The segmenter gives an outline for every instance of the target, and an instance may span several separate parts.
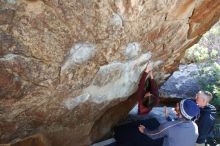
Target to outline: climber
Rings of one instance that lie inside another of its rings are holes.
[[[159,100],[158,88],[154,79],[152,71],[152,68],[150,64],[148,64],[145,70],[142,75],[139,83],[137,93],[136,91],[138,102],[138,114],[142,115],[145,114],[149,113],[153,107],[157,104],[158,104]],[[149,73],[150,75],[150,79],[146,79],[146,78]]]
[[[182,99],[179,104],[177,104],[179,107],[175,109],[179,109],[178,114],[179,117],[174,121],[169,121],[160,125],[156,130],[152,130],[148,129],[151,127],[146,127],[142,125],[139,126],[139,131],[143,134],[153,139],[164,138],[163,145],[164,146],[195,146],[198,135],[198,128],[196,124],[191,120],[196,117],[197,117],[200,111],[199,108],[196,103],[189,99]]]
[[[146,125],[144,126],[149,126],[153,129],[157,128],[160,124],[155,118],[150,119],[140,120],[128,121],[127,123],[119,125],[114,128],[114,138],[115,138],[117,142],[117,146],[142,146],[146,145],[151,146],[161,146],[163,142],[163,139],[153,140],[148,137],[147,137],[140,133],[137,127],[141,124]],[[141,77],[136,95],[138,100],[138,114],[142,114],[141,115],[149,113],[153,107],[157,104],[159,100],[158,93],[158,89],[153,77],[152,68],[150,64],[148,64],[146,68]],[[147,78],[148,74],[149,72],[150,78]]]

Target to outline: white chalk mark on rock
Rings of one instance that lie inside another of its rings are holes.
[[[111,20],[111,24],[114,26],[116,26],[120,28],[121,27],[123,27],[123,22],[122,18],[119,14],[115,13],[114,12]]]
[[[114,62],[108,65],[104,66],[101,67],[93,81],[93,82],[90,86],[85,89],[84,88],[84,93],[89,93],[91,96],[90,100],[94,102],[99,103],[104,101],[108,101],[119,98],[126,98],[135,92],[140,75],[143,70],[145,66],[147,61],[151,58],[151,53],[147,53],[142,55],[138,58],[134,60],[124,63],[118,62]]]
[[[89,99],[90,95],[87,93],[84,94],[76,97],[71,98],[67,98],[64,102],[64,106],[68,109],[71,110],[78,106],[79,105],[85,102]]]
[[[68,56],[67,57],[64,63],[61,68],[61,74],[68,74],[68,70],[71,69],[73,69],[76,64],[82,64],[86,62],[90,59],[95,56],[96,50],[96,49],[95,45],[88,43],[79,43],[77,44],[72,48],[71,49]]]
[[[131,43],[130,42],[125,50],[125,54],[128,59],[130,59],[138,56],[141,50],[140,51],[140,47],[139,43],[135,42]]]

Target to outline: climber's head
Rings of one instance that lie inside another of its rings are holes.
[[[156,105],[157,101],[156,99],[157,99],[154,95],[149,92],[147,92],[144,97],[143,100],[143,105],[146,107],[152,108],[153,107]]]

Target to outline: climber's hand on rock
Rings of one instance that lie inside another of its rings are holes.
[[[151,63],[148,63],[147,67],[146,68],[145,72],[148,73],[151,71],[152,71],[152,67]]]

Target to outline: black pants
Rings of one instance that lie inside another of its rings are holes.
[[[132,122],[119,126],[114,129],[115,133],[115,136],[114,136],[116,140],[117,146],[162,146],[163,144],[163,138],[157,139],[158,140],[153,140],[147,136],[141,133],[140,133],[138,128],[140,124],[141,124],[147,127],[151,130],[154,130],[161,124],[154,118],[151,119],[144,120],[142,121]]]
[[[209,146],[217,146],[217,142],[214,137],[210,137],[206,139],[206,141],[205,146],[208,146],[209,143]]]

